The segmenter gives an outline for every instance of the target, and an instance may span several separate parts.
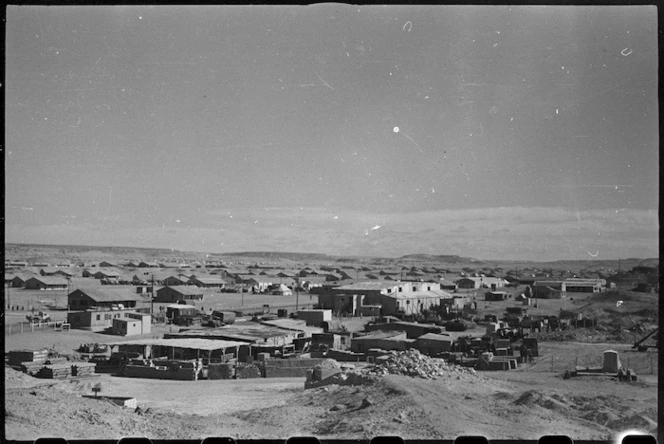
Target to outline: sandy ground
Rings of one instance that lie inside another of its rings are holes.
[[[655,433],[656,429],[656,378],[647,376],[636,383],[620,383],[610,378],[591,378],[564,380],[556,373],[520,371],[479,373],[472,381],[455,379],[452,375],[434,380],[388,375],[375,385],[354,387],[333,385],[304,391],[304,378],[200,381],[165,381],[116,377],[107,375],[61,381],[38,380],[6,367],[6,431],[9,439],[33,439],[44,436],[56,436],[72,439],[115,439],[127,435],[155,438],[197,439],[209,436],[231,436],[237,438],[284,438],[300,435],[312,435],[328,439],[366,439],[383,434],[397,434],[407,439],[452,439],[460,435],[478,434],[495,439],[535,439],[545,434],[564,432],[576,439],[611,439],[622,431],[633,428]],[[143,415],[98,400],[83,398],[96,383],[101,383],[103,395],[135,397],[140,407],[151,411]],[[362,408],[362,399],[370,399],[371,405]]]

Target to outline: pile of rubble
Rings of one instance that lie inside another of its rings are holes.
[[[381,376],[389,374],[402,375],[427,379],[437,379],[441,376],[456,376],[458,380],[467,377],[478,377],[474,369],[453,364],[447,362],[442,359],[428,357],[413,349],[401,352],[391,351],[386,355],[382,356],[376,358],[374,366],[362,370],[367,374]]]

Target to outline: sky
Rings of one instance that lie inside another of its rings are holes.
[[[419,253],[522,260],[603,259],[658,257],[659,157],[657,79],[657,9],[653,6],[363,6],[325,4],[310,6],[96,6],[74,7],[8,6],[6,29],[5,165],[5,242],[151,247],[203,252],[280,251],[391,257]]]

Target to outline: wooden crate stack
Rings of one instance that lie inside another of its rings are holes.
[[[42,363],[48,359],[48,349],[42,349],[40,350],[13,350],[9,351],[8,356],[8,364],[11,366],[21,366],[24,362],[31,363]]]

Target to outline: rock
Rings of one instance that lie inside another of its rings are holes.
[[[330,408],[330,411],[339,411],[344,409],[345,407],[346,406],[342,404],[338,404],[333,406]]]
[[[365,408],[370,406],[374,404],[374,402],[372,398],[368,396],[363,399],[361,403],[361,408]]]

